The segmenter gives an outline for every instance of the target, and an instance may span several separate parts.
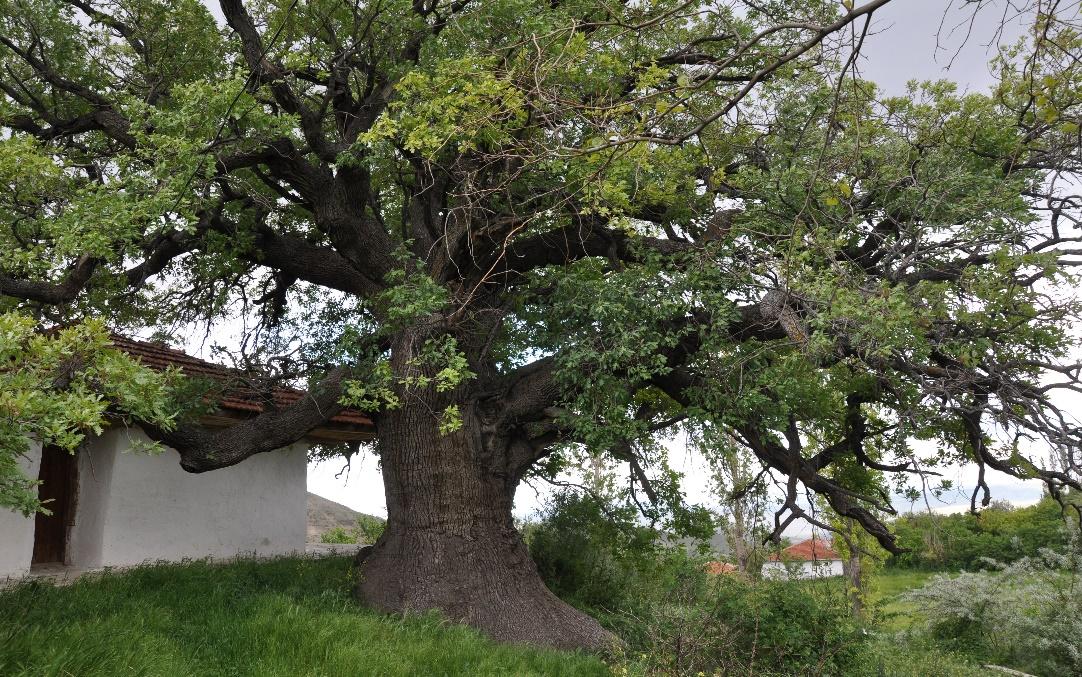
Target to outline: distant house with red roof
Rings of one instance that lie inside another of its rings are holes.
[[[35,568],[85,569],[207,557],[226,558],[244,554],[265,556],[304,552],[307,533],[307,450],[312,443],[362,440],[374,438],[374,423],[360,412],[346,409],[309,433],[305,439],[272,453],[254,455],[237,465],[195,476],[181,469],[178,452],[168,448],[158,455],[137,452],[149,439],[141,429],[118,424],[85,442],[75,454],[33,443],[21,461],[24,472],[40,481],[39,496],[54,514],[27,517],[0,509],[0,579],[21,576]],[[267,409],[289,405],[305,395],[304,391],[272,383],[246,372],[201,360],[164,345],[114,336],[114,345],[152,369],[163,370],[172,367],[212,385],[206,400],[214,406],[200,418],[203,425],[222,428],[254,416]]]
[[[762,568],[763,576],[767,578],[798,578],[803,579],[835,576],[843,574],[843,559],[831,546],[830,542],[814,537],[795,544],[771,555]]]

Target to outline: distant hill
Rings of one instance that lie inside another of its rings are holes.
[[[732,550],[728,543],[725,532],[717,531],[708,539],[699,539],[688,537],[684,537],[675,539],[668,537],[663,537],[664,542],[671,545],[681,545],[685,547],[689,553],[698,554],[699,549],[704,546],[712,555],[724,556],[732,554]]]
[[[363,514],[346,506],[310,492],[307,495],[307,542],[319,542],[322,534],[336,527],[351,529],[356,525],[357,519]]]

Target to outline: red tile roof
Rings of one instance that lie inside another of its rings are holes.
[[[272,403],[278,407],[286,406],[300,399],[305,393],[300,390],[285,386],[276,386],[269,393],[256,390],[243,372],[197,358],[162,344],[139,341],[114,334],[112,338],[115,346],[152,369],[159,370],[176,367],[189,377],[206,378],[224,384],[224,388],[217,403],[220,409],[248,414],[256,414],[264,411],[265,405]],[[330,419],[330,423],[374,429],[373,422],[361,412],[351,409],[346,409]]]
[[[784,549],[780,554],[780,558],[777,553],[769,555],[771,561],[785,560],[794,561],[808,561],[841,560],[840,555],[830,547],[829,543],[817,538],[811,538]]]

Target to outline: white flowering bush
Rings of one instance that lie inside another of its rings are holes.
[[[1008,565],[987,559],[985,571],[937,575],[923,587],[906,593],[902,598],[920,605],[928,622],[928,629],[937,639],[980,654],[986,660],[1007,664],[1043,675],[1082,674],[1082,543],[1076,535],[1069,539],[1065,553],[1043,548],[1037,556],[1024,558]]]

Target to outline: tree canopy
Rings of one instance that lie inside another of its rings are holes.
[[[502,637],[560,643],[563,636],[484,620],[499,613],[438,586],[406,590],[404,576],[398,549],[431,548],[475,572],[490,555],[444,536],[479,542],[489,520],[507,552],[524,553],[510,523],[510,502],[522,478],[554,476],[586,451],[607,453],[628,470],[625,496],[653,517],[685,528],[694,515],[681,507],[678,478],[666,465],[664,439],[681,430],[706,453],[749,450],[787,496],[774,521],[778,531],[806,514],[798,497],[807,489],[897,551],[881,516],[891,512],[888,477],[928,482],[937,465],[974,462],[980,470],[973,506],[990,502],[986,470],[1042,479],[1054,496],[1079,489],[1081,430],[1059,395],[1080,390],[1073,267],[1081,261],[1078,183],[1082,97],[1078,16],[1040,2],[1029,34],[994,60],[999,84],[989,92],[962,92],[949,82],[913,83],[904,97],[886,97],[856,69],[875,11],[890,1],[634,2],[415,0],[221,0],[224,27],[196,0],[0,0],[0,310],[46,328],[95,318],[120,331],[242,325],[242,360],[280,379],[308,383],[311,397],[222,431],[169,417],[170,385],[157,383],[150,412],[91,378],[105,416],[107,403],[177,450],[190,472],[213,470],[295,441],[346,406],[362,408],[375,420],[388,497],[389,526],[366,567],[360,595],[380,607],[436,606]],[[11,505],[20,435],[41,433],[19,409],[0,399],[0,502]],[[8,353],[4,374],[36,369],[34,353]],[[78,416],[52,419],[67,431],[85,431],[96,424]],[[44,380],[29,387],[53,394],[68,385]],[[585,631],[567,642],[588,645],[598,637]]]

